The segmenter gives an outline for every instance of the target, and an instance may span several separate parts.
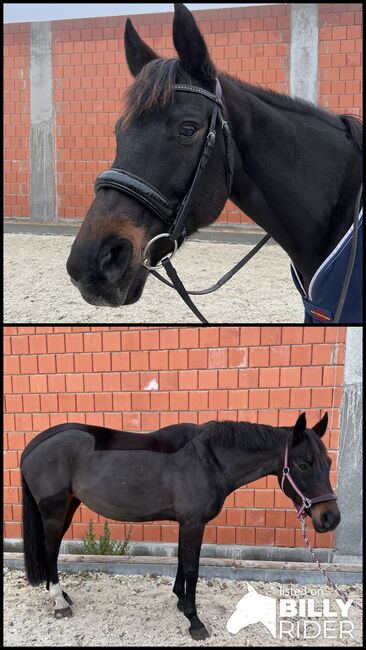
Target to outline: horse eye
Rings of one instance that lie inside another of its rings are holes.
[[[300,463],[299,466],[300,469],[303,470],[307,470],[309,465],[307,464],[309,463]]]
[[[187,125],[182,125],[180,129],[179,134],[188,137],[192,137],[195,133],[197,129],[192,125],[191,125],[185,124]]]

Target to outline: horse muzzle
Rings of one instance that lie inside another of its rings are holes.
[[[324,533],[330,532],[336,529],[340,523],[341,517],[339,509],[335,501],[330,502],[323,502],[318,504],[314,504],[310,509],[310,514],[315,532]]]

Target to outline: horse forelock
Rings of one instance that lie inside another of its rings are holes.
[[[123,117],[122,128],[124,128],[139,117],[147,114],[155,108],[168,106],[173,102],[174,94],[174,84],[178,81],[185,83],[191,83],[191,79],[187,72],[185,72],[180,61],[172,58],[170,59],[154,59],[144,66],[132,85],[126,89],[125,96],[125,109]]]

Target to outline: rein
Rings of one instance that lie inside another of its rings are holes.
[[[302,501],[302,505],[300,506],[293,502],[297,512],[297,516],[300,520],[302,532],[305,544],[309,549],[314,560],[327,581],[329,586],[336,590],[336,591],[344,603],[346,603],[348,599],[346,592],[339,589],[336,584],[332,581],[324,568],[323,568],[312,547],[306,533],[306,521],[307,513],[304,511],[312,506],[312,504],[331,500],[337,500],[337,496],[334,492],[328,493],[324,495],[310,498],[306,497],[297,485],[290,473],[288,462],[288,442],[287,440],[285,449],[284,462],[282,473],[281,488],[283,491],[285,480],[288,480],[292,487],[300,497]],[[362,611],[362,606],[353,602],[351,604]]]

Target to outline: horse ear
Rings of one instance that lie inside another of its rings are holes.
[[[160,57],[146,44],[145,44],[138,34],[129,18],[128,17],[125,27],[124,39],[126,59],[131,74],[136,77],[144,66],[150,61]]]
[[[190,11],[181,3],[174,4],[175,10],[173,25],[173,40],[175,48],[179,56],[184,69],[192,76],[198,78],[203,78],[210,81],[214,80],[216,76],[216,71],[214,65],[211,60],[204,40]]]
[[[328,413],[326,412],[323,417],[317,424],[312,427],[314,431],[318,434],[319,437],[322,437],[326,431],[328,423]]]
[[[304,435],[306,428],[306,416],[304,412],[298,417],[293,429],[293,434],[294,440],[300,440]]]

